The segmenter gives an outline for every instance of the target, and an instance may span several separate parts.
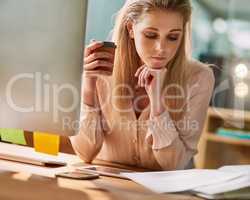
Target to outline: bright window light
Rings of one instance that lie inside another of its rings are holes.
[[[222,34],[226,32],[227,30],[227,24],[225,20],[221,18],[216,18],[213,22],[213,28],[217,33],[221,33]]]
[[[241,63],[236,66],[234,71],[237,78],[241,78],[242,79],[247,77],[248,73],[248,69],[246,65]]]
[[[240,98],[245,98],[249,93],[249,89],[247,84],[243,82],[239,82],[241,83],[237,83],[234,90],[235,95]]]

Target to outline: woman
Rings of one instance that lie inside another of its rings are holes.
[[[203,126],[214,84],[214,77],[211,69],[207,66],[190,58],[189,41],[191,6],[189,0],[128,0],[118,14],[114,30],[113,39],[117,46],[114,65],[110,62],[101,60],[105,58],[111,60],[113,55],[106,52],[93,53],[94,50],[102,46],[102,42],[94,41],[85,49],[85,70],[96,70],[96,75],[89,76],[85,73],[83,84],[83,111],[80,123],[80,131],[78,135],[71,138],[72,145],[77,154],[86,162],[91,162],[94,158],[112,162],[146,168],[153,170],[167,170],[184,169],[191,159],[197,152],[197,146]],[[109,71],[113,68],[112,76],[99,75],[97,69],[100,65]]]

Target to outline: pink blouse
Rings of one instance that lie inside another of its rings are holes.
[[[208,66],[196,61],[191,61],[188,67],[193,71],[187,81],[188,89],[190,94],[188,98],[189,108],[184,114],[182,120],[182,126],[187,126],[184,128],[177,128],[167,109],[160,115],[156,117],[151,117],[149,107],[143,110],[138,119],[133,109],[129,110],[122,118],[112,119],[111,114],[112,108],[111,104],[107,99],[107,95],[111,94],[109,84],[104,84],[97,81],[97,94],[101,107],[101,111],[97,111],[96,109],[85,104],[81,105],[83,109],[80,121],[80,131],[78,135],[71,137],[71,142],[74,149],[79,156],[86,162],[90,162],[95,158],[111,162],[156,170],[167,170],[184,169],[193,156],[197,153],[197,146],[203,127],[207,111],[214,86],[214,76],[212,71]],[[107,83],[111,83],[111,78],[109,78]]]

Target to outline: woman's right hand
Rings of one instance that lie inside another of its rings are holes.
[[[100,75],[108,75],[112,74],[113,67],[113,63],[108,61],[109,60],[113,60],[115,56],[108,52],[104,51],[97,51],[97,49],[102,47],[103,46],[103,42],[97,41],[92,41],[85,49],[84,55],[83,78],[83,102],[91,106],[96,106],[96,84],[97,76]]]
[[[103,46],[103,42],[99,41],[95,41],[91,40],[93,41],[85,48],[84,59],[84,76],[89,77],[96,77],[99,75],[111,75],[113,70],[113,65],[114,55],[111,53],[106,51],[102,51],[101,48]],[[100,47],[100,51],[99,49]]]

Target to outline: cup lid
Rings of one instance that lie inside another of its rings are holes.
[[[114,42],[106,41],[104,41],[103,44],[104,47],[116,48],[116,46]]]

